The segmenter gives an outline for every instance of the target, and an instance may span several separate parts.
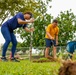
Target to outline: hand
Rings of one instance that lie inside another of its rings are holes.
[[[30,32],[33,32],[35,29],[34,28],[30,28]]]
[[[34,22],[34,18],[31,18],[29,22],[32,23]]]
[[[54,38],[52,37],[49,38],[52,40],[54,40]]]

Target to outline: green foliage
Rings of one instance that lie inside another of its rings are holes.
[[[44,42],[45,42],[44,36],[45,37],[45,27],[47,25],[50,23],[50,20],[51,20],[52,16],[48,15],[48,14],[46,14],[46,11],[47,11],[47,6],[48,4],[51,0],[45,0],[45,2],[43,2],[42,0],[38,0],[36,1],[36,0],[33,1],[33,0],[28,0],[28,1],[26,0],[28,3],[27,5],[26,8],[29,8],[27,10],[31,9],[32,10],[35,12],[36,11],[37,13],[40,13],[40,14],[36,14],[36,13],[34,13],[34,15],[36,17],[36,21],[34,22],[35,32],[34,32],[32,37],[30,33],[28,33],[22,30],[22,29],[18,29],[16,32],[20,34],[20,36],[23,41],[23,43],[22,43],[24,45],[24,47],[28,47],[30,45],[31,39],[33,37],[33,40],[32,40],[33,42],[32,42],[34,47],[37,47],[37,46],[39,47],[39,46],[44,46],[45,43]],[[37,5],[33,5],[33,3]],[[46,16],[44,17],[44,16]],[[31,3],[31,4],[30,3]],[[36,3],[37,3],[37,4]],[[36,7],[37,6],[37,7]],[[29,25],[28,26],[29,26]]]
[[[76,27],[76,18],[74,14],[73,14],[71,10],[69,11],[61,12],[57,18],[59,22],[58,26],[59,25],[60,32],[59,30],[59,45],[66,45],[67,43],[67,41],[72,41],[75,37],[74,33],[76,32],[75,27],[76,29],[75,25]],[[37,18],[37,19],[34,24],[35,30],[33,34],[33,45],[34,47],[45,46],[45,30],[46,26],[50,23],[53,18],[51,15],[46,14],[42,16]],[[30,37],[30,34],[26,33],[26,35],[24,31],[22,34],[21,32],[21,38],[25,41],[23,43],[25,47],[26,45],[26,47],[30,45],[29,42],[30,44],[30,39],[29,41]]]
[[[35,18],[37,15],[41,15],[42,13],[40,12],[46,11],[46,10],[45,6],[48,4],[42,2],[44,1],[41,0],[35,1],[37,0],[0,0],[0,21],[1,19],[0,26],[4,21],[5,20],[8,18],[8,19],[12,16],[19,12],[22,12],[31,11],[34,15]],[[50,1],[52,0],[47,0],[47,2]],[[42,9],[43,7],[43,11]]]
[[[4,21],[5,20],[7,19],[5,18],[9,19],[9,17],[14,15],[21,9],[23,9],[21,8],[25,5],[24,0],[0,0],[0,20],[1,18],[0,26]]]
[[[76,26],[75,28],[76,23],[76,19],[74,14],[73,14],[71,10],[69,11],[61,12],[57,18],[59,22],[59,26],[60,30],[59,35],[59,44],[62,45],[66,45],[67,41],[72,41],[74,38],[74,36],[73,36],[76,30],[75,31]]]
[[[27,61],[22,61],[18,63],[12,62],[0,62],[0,75],[58,75],[58,69],[60,68],[60,64],[56,62],[44,63],[34,63]]]
[[[75,50],[72,57],[73,60],[76,60],[76,50]]]
[[[37,20],[34,22],[34,28],[35,28],[35,30],[33,34],[33,40],[32,40],[33,42],[32,43],[34,47],[39,47],[40,46],[40,47],[43,47],[45,45],[45,28],[50,22],[53,17],[48,14],[45,14],[45,15],[37,18]],[[30,37],[31,34],[24,31],[19,30],[18,32],[21,33],[20,35],[23,40],[25,41],[22,44],[24,44],[24,46],[28,47],[30,45],[31,39],[32,37]],[[44,17],[45,16],[45,17]]]
[[[33,39],[34,41],[33,46],[39,47],[39,46],[43,47],[45,44],[45,29],[46,27],[50,22],[52,18],[53,17],[47,14],[43,15],[46,16],[41,18],[40,16],[37,21],[36,20],[34,24],[35,30],[35,31],[33,35]]]
[[[69,58],[69,54],[65,51],[66,52],[59,52],[57,53],[57,57],[60,59],[64,59],[65,60]]]
[[[23,12],[30,11],[33,13],[36,20],[34,24],[35,30],[35,32],[33,33],[33,46],[39,47],[40,46],[45,46],[45,27],[52,21],[50,20],[54,18],[50,15],[46,13],[47,11],[47,7],[51,8],[51,6],[49,6],[49,2],[51,2],[51,0],[44,0],[46,1],[40,0],[0,0],[0,26],[5,20],[10,18],[10,16],[12,16],[19,12]],[[70,11],[61,12],[58,16],[57,18],[59,22],[59,26],[60,30],[59,35],[59,43],[60,45],[64,45],[68,42],[66,41],[72,41],[75,36],[74,33],[76,33],[76,16],[72,13],[71,9]],[[20,36],[23,41],[23,44],[22,42],[21,47],[28,47],[30,44],[30,38],[31,38],[30,35],[31,34],[26,32],[22,29],[18,29],[17,28],[16,33],[20,34]]]
[[[1,0],[0,3],[1,6],[0,6],[0,9],[1,11],[0,11],[0,19],[1,19],[1,24],[4,22],[4,20],[6,20],[7,16],[9,20],[10,16],[12,16],[15,15],[18,12],[20,11],[20,12],[31,11],[34,15],[35,18],[38,17],[38,19],[37,19],[38,21],[35,22],[35,28],[36,28],[36,31],[33,33],[36,34],[37,31],[39,32],[39,34],[37,34],[35,37],[33,36],[34,37],[35,43],[33,43],[34,46],[38,46],[44,44],[44,41],[43,38],[44,38],[45,26],[42,24],[45,23],[45,21],[43,16],[43,14],[45,14],[47,10],[47,7],[49,3],[51,0],[45,0],[45,2],[42,1],[42,0],[16,0],[16,1],[15,0],[11,0],[9,1],[9,0]],[[29,39],[30,39],[30,33],[27,33],[21,29],[18,29],[16,30],[17,33],[22,34],[20,35],[21,37],[24,41],[23,44],[21,44],[22,47],[24,46],[25,47],[26,46],[26,47],[29,46],[30,40]],[[39,28],[42,29],[42,31],[43,33],[40,32]],[[48,16],[45,18],[46,19],[46,18],[49,18],[49,16]],[[38,28],[36,26],[38,25],[39,27]],[[38,37],[41,37],[41,39],[39,38]],[[39,40],[39,43],[37,43],[38,41]],[[41,17],[39,17],[40,15]],[[40,19],[39,21],[38,19]],[[39,23],[39,22],[41,22]],[[40,26],[42,26],[40,27]],[[41,35],[39,36],[39,35]],[[6,3],[5,2],[6,2]],[[50,19],[49,19],[50,20]],[[43,35],[42,34],[43,34]],[[37,38],[36,37],[37,37]],[[35,38],[36,38],[36,39]],[[38,38],[38,39],[37,39]],[[40,40],[39,39],[40,39]],[[37,43],[37,44],[36,43]],[[10,45],[11,46],[11,45]]]

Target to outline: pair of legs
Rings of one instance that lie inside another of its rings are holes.
[[[49,53],[50,48],[53,44],[53,57],[56,58],[57,58],[56,55],[56,41],[55,40],[45,39],[46,41],[46,45],[45,56],[46,58],[50,58]]]
[[[49,51],[50,47],[46,47],[45,53],[45,57],[48,58],[50,58],[49,53]],[[56,47],[53,46],[53,57],[56,58]]]
[[[6,53],[9,43],[12,42],[12,49],[11,50],[12,54],[12,58],[14,58],[15,51],[16,49],[17,41],[15,36],[12,31],[11,33],[9,29],[7,26],[2,26],[1,28],[1,32],[5,40],[5,42],[3,46],[2,55],[2,57],[6,57]]]

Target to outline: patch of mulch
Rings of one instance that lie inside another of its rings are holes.
[[[49,62],[53,62],[58,61],[52,57],[50,58],[45,58],[35,59],[32,61],[38,63]]]
[[[59,70],[59,74],[57,75],[76,75],[76,61],[65,61],[64,63],[63,61],[63,66],[61,66]]]

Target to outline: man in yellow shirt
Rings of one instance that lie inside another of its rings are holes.
[[[45,38],[46,44],[45,57],[47,58],[51,58],[49,55],[49,50],[52,45],[53,45],[53,57],[56,58],[57,58],[56,55],[56,45],[58,45],[58,32],[59,34],[58,21],[57,20],[53,20],[52,24],[49,24],[47,28],[46,29],[46,33]]]

